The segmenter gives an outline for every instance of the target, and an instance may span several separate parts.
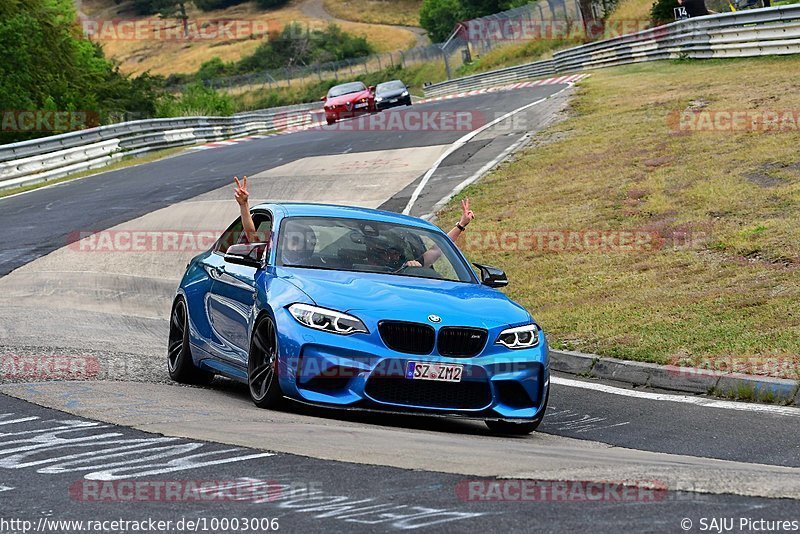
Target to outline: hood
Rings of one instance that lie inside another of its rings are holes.
[[[358,100],[362,98],[370,98],[372,97],[371,93],[367,90],[355,93],[351,93],[343,95],[336,97],[328,98],[324,104],[328,106],[335,105],[343,105],[348,102],[352,102]]]
[[[405,89],[402,89],[398,90],[394,90],[378,93],[376,93],[376,96],[386,99],[389,98],[393,98],[400,97],[401,94],[406,91]]]
[[[374,322],[385,319],[427,323],[429,314],[438,315],[442,320],[439,326],[472,326],[490,329],[495,327],[521,324],[531,320],[530,314],[523,308],[498,291],[479,284],[425,279],[406,276],[293,268],[279,268],[279,275],[303,291],[319,306],[354,314],[363,320]]]

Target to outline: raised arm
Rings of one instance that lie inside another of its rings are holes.
[[[462,207],[462,215],[459,222],[447,233],[451,240],[455,243],[475,216],[474,212],[470,208],[468,197],[461,201]],[[433,265],[443,253],[437,246],[433,246],[424,253],[421,259],[421,262],[413,260],[406,263],[407,266],[421,266],[425,267]]]
[[[247,190],[247,179],[246,175],[240,183],[238,177],[234,177],[235,184],[235,200],[239,205],[243,228],[246,234],[249,243],[258,243],[258,235],[249,208],[249,193]]]

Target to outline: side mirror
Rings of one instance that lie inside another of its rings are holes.
[[[253,244],[239,244],[233,245],[227,249],[223,260],[228,263],[252,267],[257,269],[263,267],[263,259],[269,247],[269,243],[257,243]]]
[[[324,102],[328,99],[326,98],[328,97],[324,96],[320,98],[321,99],[319,100]]]
[[[479,269],[481,276],[481,283],[489,287],[496,288],[508,286],[508,280],[504,271],[495,267],[474,263],[474,265]]]

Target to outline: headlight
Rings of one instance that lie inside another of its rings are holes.
[[[358,318],[336,311],[305,304],[298,304],[289,305],[289,311],[298,322],[310,328],[316,329],[338,334],[347,335],[359,332],[368,333],[367,328]]]
[[[403,94],[402,92],[401,97],[405,97],[409,95],[408,91],[403,91]]]
[[[376,97],[376,99],[374,99],[378,102],[380,102],[384,99],[381,97]]]
[[[496,342],[505,346],[510,349],[519,349],[535,347],[539,342],[539,327],[534,323],[528,325],[507,329],[501,332],[498,337]]]

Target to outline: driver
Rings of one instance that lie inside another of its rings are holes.
[[[317,262],[315,261],[314,252],[316,248],[317,240],[316,234],[312,228],[306,224],[293,221],[289,221],[286,225],[282,239],[282,245],[280,249],[281,259],[281,265],[302,265],[307,266]]]
[[[284,257],[282,263],[297,264],[304,264],[313,259],[313,255],[316,245],[316,236],[312,228],[297,222],[297,230],[298,236],[294,239],[287,239],[283,248]],[[264,240],[256,230],[249,208],[249,193],[247,189],[247,179],[246,175],[240,183],[238,177],[234,177],[235,185],[235,199],[239,206],[243,227],[249,242],[254,243]],[[455,243],[476,215],[470,208],[469,197],[461,200],[462,212],[461,218],[447,234],[451,240]],[[431,267],[438,259],[442,253],[438,247],[434,246],[429,249],[419,258],[405,262],[404,267]]]

